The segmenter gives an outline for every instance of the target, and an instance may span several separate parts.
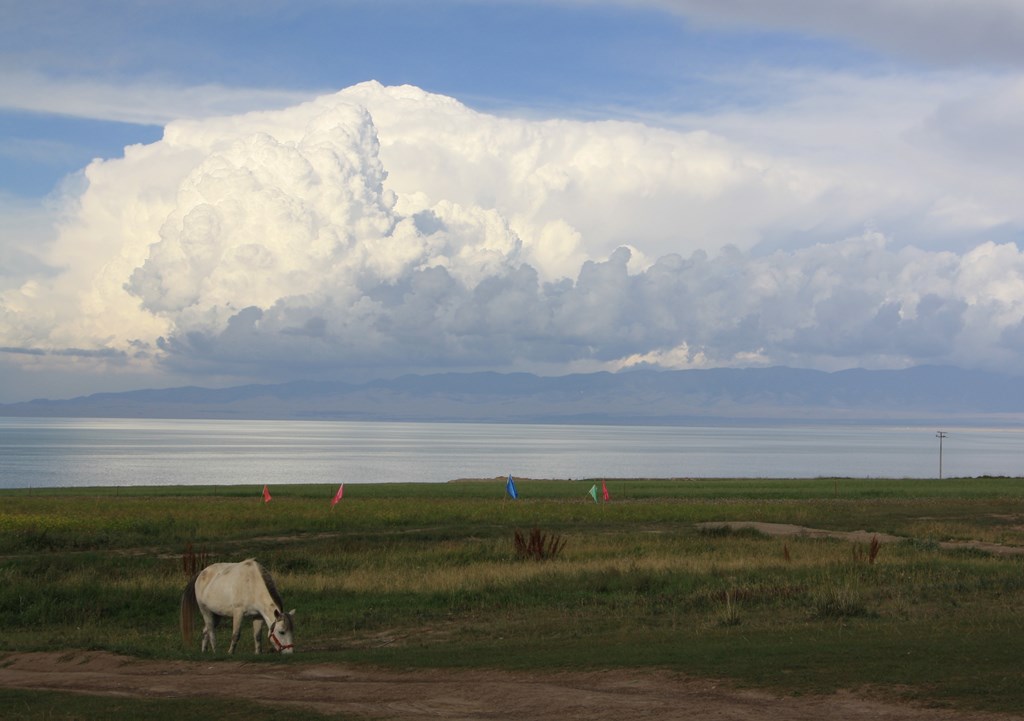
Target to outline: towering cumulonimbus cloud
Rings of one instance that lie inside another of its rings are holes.
[[[0,295],[0,345],[33,363],[44,357],[141,364],[187,372],[284,379],[312,375],[473,368],[568,370],[649,364],[673,367],[775,363],[810,367],[899,366],[925,362],[1012,367],[1024,349],[1024,259],[1015,245],[981,242],[964,254],[894,245],[880,232],[862,229],[863,186],[854,202],[842,203],[843,186],[819,168],[749,150],[706,131],[678,132],[633,123],[503,118],[474,111],[455,101],[412,88],[367,83],[281,111],[171,123],[159,143],[127,148],[123,158],[95,162],[47,258],[52,270]],[[780,229],[818,228],[825,241],[767,251],[757,243]],[[884,190],[871,207],[885,208]]]

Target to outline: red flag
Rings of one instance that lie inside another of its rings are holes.
[[[343,496],[344,486],[343,482],[339,487],[339,488],[332,500],[331,505],[333,508],[342,498]]]
[[[263,489],[262,495],[264,503],[270,503],[272,497],[266,484]]]
[[[610,496],[604,480],[602,480],[602,486],[603,500],[606,502],[610,500]]]

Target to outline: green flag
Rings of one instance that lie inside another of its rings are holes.
[[[595,503],[598,503],[597,492],[597,488],[596,484],[594,485],[593,485],[589,492],[590,495],[593,499]]]

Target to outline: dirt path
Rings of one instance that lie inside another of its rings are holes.
[[[697,524],[698,528],[706,529],[727,528],[735,530],[746,529],[756,530],[766,535],[783,537],[794,536],[814,538],[834,538],[857,543],[869,543],[876,537],[880,544],[911,540],[905,537],[882,533],[876,533],[863,530],[848,532],[817,529],[789,524],[741,521],[735,522],[707,522]],[[950,550],[971,548],[999,555],[1024,555],[1024,547],[1004,545],[980,541],[944,541],[937,544],[940,548]]]
[[[143,660],[101,652],[10,653],[0,657],[0,687],[152,698],[204,697],[243,698],[274,705],[289,705],[317,711],[393,721],[513,719],[517,721],[658,721],[663,719],[829,721],[1007,721],[1021,717],[920,708],[874,700],[846,692],[828,696],[781,697],[760,691],[740,690],[723,683],[691,679],[675,673],[634,670],[543,674],[478,670],[425,670],[401,672],[335,664],[289,664],[287,668],[241,661],[196,662]]]

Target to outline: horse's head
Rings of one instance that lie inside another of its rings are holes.
[[[269,628],[269,638],[275,650],[284,653],[292,653],[294,648],[294,609],[286,613],[282,613],[275,609],[275,619]]]

